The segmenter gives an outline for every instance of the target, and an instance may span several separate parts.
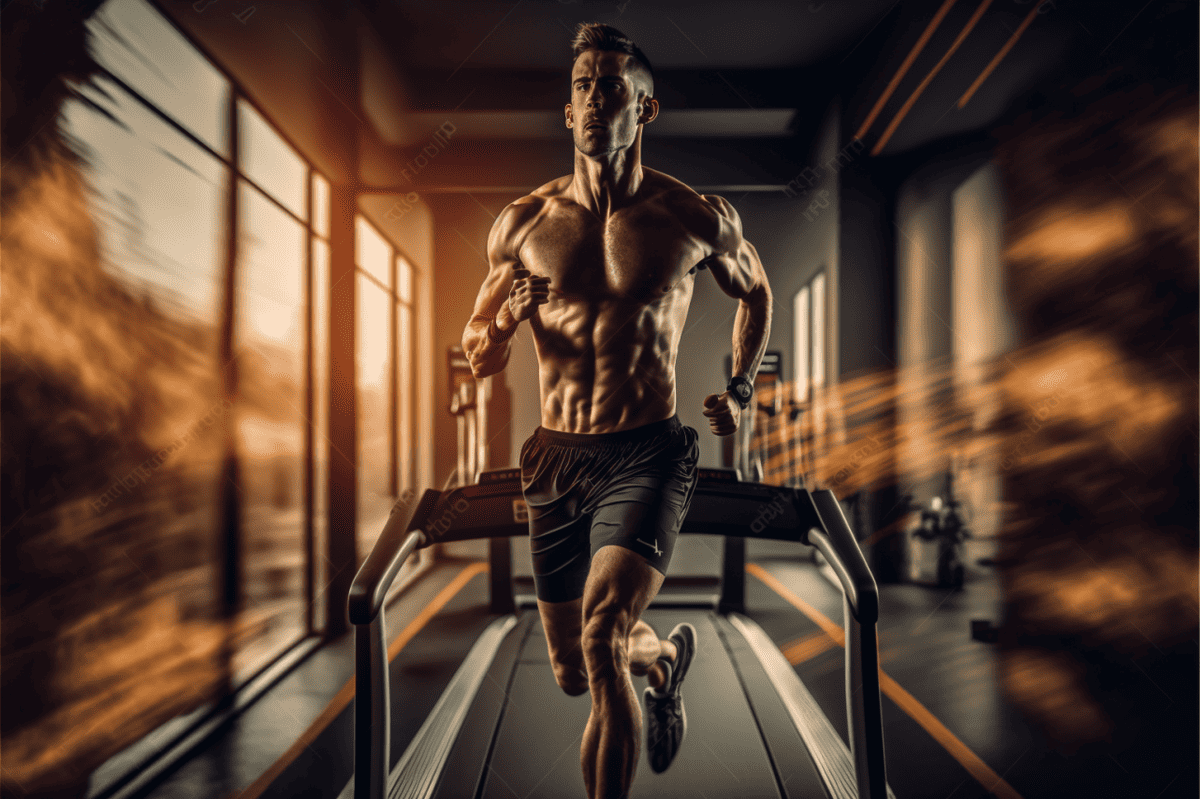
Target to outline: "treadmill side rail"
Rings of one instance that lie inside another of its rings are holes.
[[[517,623],[517,618],[511,615],[495,620],[479,637],[394,769],[388,771],[391,709],[387,682],[388,661],[382,632],[385,614],[381,611],[372,624],[357,627],[359,647],[356,651],[356,673],[358,684],[355,699],[355,773],[338,799],[426,799],[433,795],[462,724],[503,641]],[[372,690],[363,691],[364,681]]]
[[[806,746],[830,796],[839,799],[896,799],[881,773],[878,780],[862,784],[854,756],[780,650],[762,628],[752,620],[738,613],[728,615],[730,622],[741,634],[755,653]]]
[[[388,799],[428,799],[432,797],[468,711],[503,641],[517,623],[517,616],[509,615],[493,621],[475,643],[449,684],[405,751],[389,778]]]

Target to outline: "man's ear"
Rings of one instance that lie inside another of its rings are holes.
[[[573,124],[572,105],[569,103],[565,105],[565,124],[568,129],[572,128]]]
[[[657,100],[651,97],[647,97],[642,100],[642,109],[638,119],[638,124],[647,124],[654,120],[658,115],[659,107]]]

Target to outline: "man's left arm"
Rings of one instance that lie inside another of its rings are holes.
[[[742,226],[735,209],[722,197],[706,194],[702,199],[717,215],[717,233],[710,242],[714,252],[704,262],[723,292],[739,301],[732,337],[733,377],[742,377],[752,385],[766,348],[770,332],[773,303],[771,291],[760,259],[754,246],[741,235]],[[704,415],[709,417],[713,432],[722,436],[734,433],[739,425],[741,405],[727,392],[706,398]]]

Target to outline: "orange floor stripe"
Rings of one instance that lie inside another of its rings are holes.
[[[794,667],[838,646],[837,642],[827,634],[822,631],[792,642],[779,648]]]
[[[355,678],[351,677],[320,715],[285,753],[257,780],[242,792],[236,795],[237,799],[257,799],[284,771],[348,705],[355,695]],[[388,660],[392,661],[408,642],[452,599],[476,576],[488,570],[487,563],[479,562],[467,566],[444,588],[436,595],[404,629],[388,648]]]
[[[831,638],[836,642],[838,646],[844,647],[844,633],[843,628],[835,623],[822,613],[807,603],[784,585],[775,577],[758,564],[750,563],[746,566],[746,571],[755,576],[818,625]]]
[[[948,728],[917,700],[881,669],[880,682],[882,692],[900,707],[935,739],[987,790],[1000,799],[1022,799],[1020,794],[952,733]]]
[[[1022,799],[1020,794],[961,741],[933,714],[880,668],[879,672],[881,691],[921,726],[987,790],[1000,799]],[[822,628],[822,634],[844,646],[844,631],[827,617],[804,601],[758,564],[751,563],[746,566],[746,571],[752,574]]]

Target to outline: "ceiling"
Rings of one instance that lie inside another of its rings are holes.
[[[638,43],[654,66],[661,115],[647,132],[647,142],[657,139],[711,141],[763,153],[804,167],[816,130],[836,96],[845,107],[841,142],[859,135],[872,155],[899,155],[958,134],[985,129],[1021,98],[1062,71],[1071,59],[1114,53],[1113,43],[1149,25],[1161,24],[1166,10],[1186,3],[1156,0],[1157,10],[1111,0],[749,0],[736,3],[675,0],[516,0],[509,2],[358,0],[388,56],[405,80],[406,125],[389,144],[407,146],[425,140],[448,121],[458,139],[491,142],[501,152],[505,142],[569,141],[563,122],[571,58],[569,43],[578,22],[596,21],[614,25]]]
[[[784,68],[816,62],[855,43],[897,0],[847,0],[819,2],[764,0],[690,2],[686,0],[629,0],[622,2],[583,0],[522,0],[515,2],[377,0],[366,4],[405,64],[415,68],[449,73],[463,68],[568,70],[571,61],[569,43],[577,22],[603,22],[617,27],[638,43],[656,69]]]

